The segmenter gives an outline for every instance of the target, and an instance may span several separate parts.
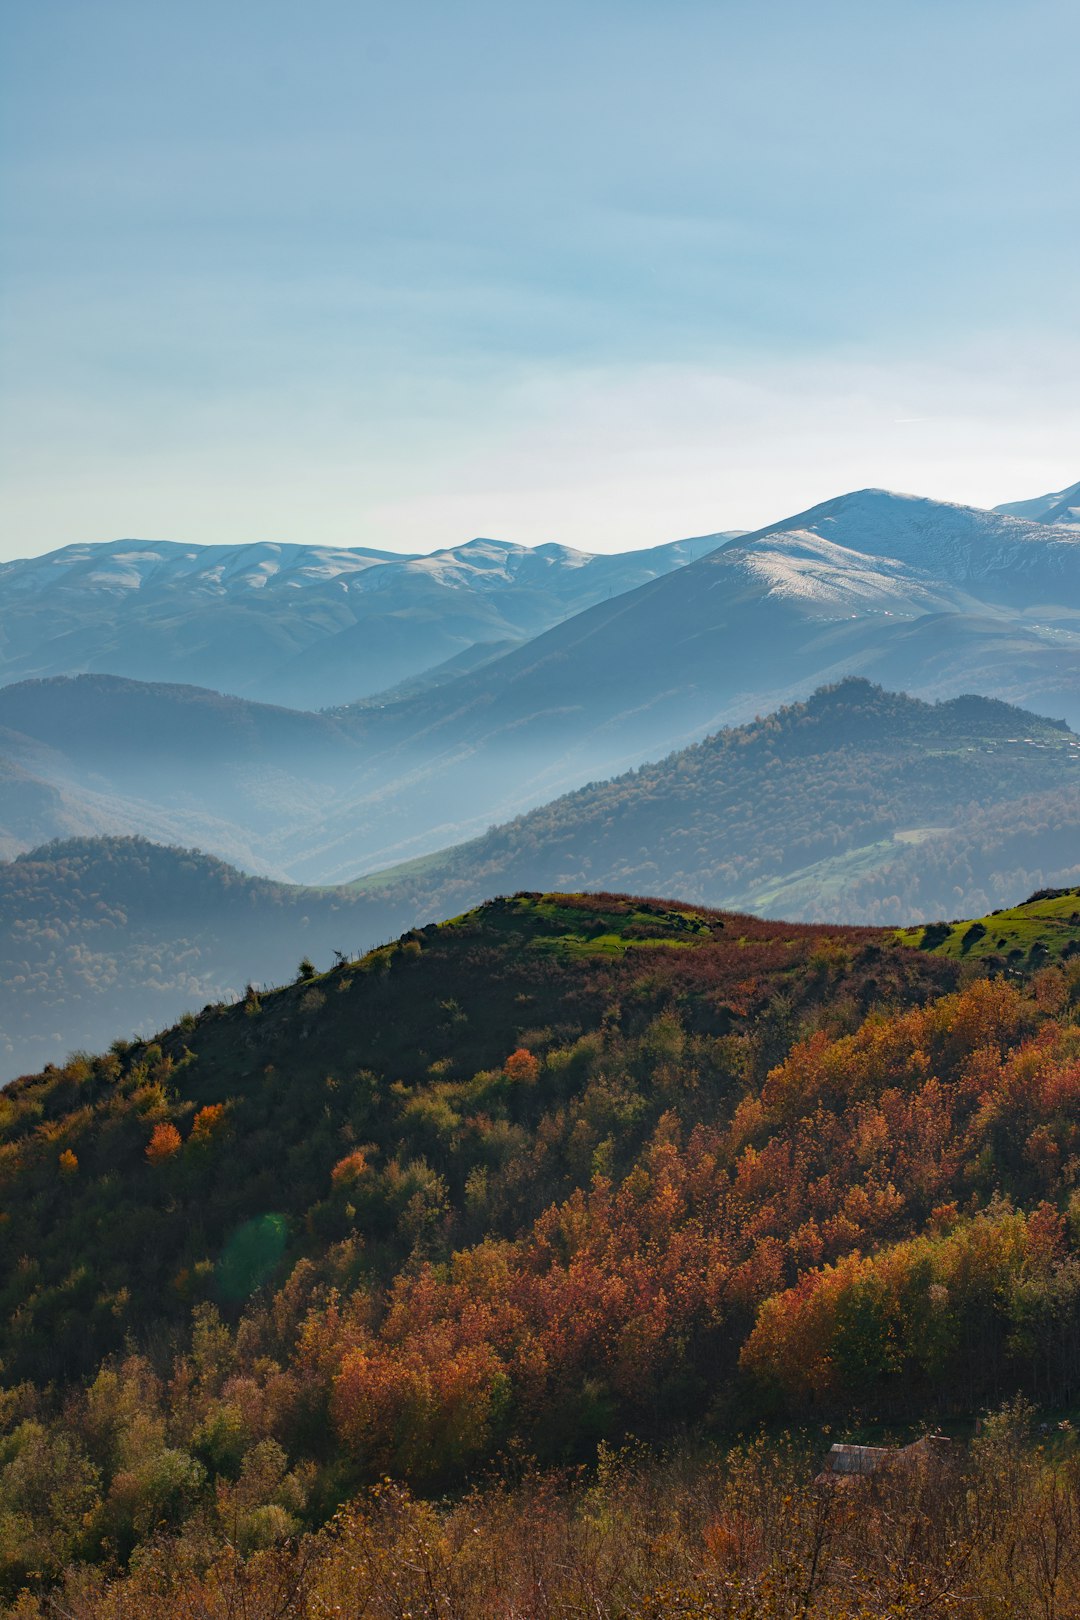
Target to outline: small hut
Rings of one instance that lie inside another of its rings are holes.
[[[884,1469],[912,1467],[924,1460],[936,1465],[955,1459],[957,1445],[947,1437],[936,1433],[924,1436],[909,1445],[901,1447],[878,1447],[835,1442],[831,1447],[822,1470],[814,1481],[818,1484],[835,1485],[871,1476]]]

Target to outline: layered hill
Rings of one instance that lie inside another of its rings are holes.
[[[540,887],[656,889],[691,901],[811,920],[896,923],[977,910],[1074,873],[1080,875],[1080,738],[1064,726],[992,699],[965,697],[932,704],[849,679],[764,719],[730,730],[610,781],[589,785],[449,851],[365,878],[359,888],[395,909],[404,903],[421,916],[473,904],[486,893]]]
[[[324,965],[335,949],[355,951],[498,893],[541,888],[658,890],[688,901],[801,919],[898,925],[984,911],[1051,883],[1080,881],[1080,740],[1065,727],[993,700],[968,698],[929,704],[852,679],[748,726],[731,729],[616,779],[590,785],[459,846],[335,889],[315,889],[248,878],[216,859],[131,838],[70,839],[0,866],[0,1079],[122,1034],[151,1031],[206,1001],[234,997],[248,981],[273,982],[293,970],[300,948]],[[222,781],[244,782],[241,739],[228,731],[211,751]],[[196,707],[195,735],[210,722]],[[44,813],[32,795],[30,815]]]
[[[90,805],[37,778],[29,771],[0,755],[0,860],[8,860],[29,848],[58,838],[96,832],[108,823],[108,816],[96,817]]]
[[[525,639],[589,605],[680,566],[727,537],[716,535],[629,553],[594,555],[553,544],[530,548],[484,538],[424,556],[267,543],[227,547],[133,540],[68,546],[50,554],[0,565],[0,682],[94,671],[148,681],[198,685],[299,708],[316,708],[357,699],[417,675],[479,644]]]
[[[0,688],[0,749],[17,769],[49,784],[63,796],[78,824],[69,830],[143,835],[161,842],[197,844],[255,871],[282,874],[288,858],[287,837],[316,827],[339,791],[358,777],[364,763],[356,738],[328,716],[251,702],[198,687],[146,684],[103,674],[30,681]],[[10,819],[11,831],[23,850],[33,845],[29,824]]]
[[[965,508],[867,490],[823,505],[762,533],[731,542],[683,569],[579,615],[473,674],[412,701],[356,717],[357,733],[380,760],[380,769],[409,777],[413,807],[394,804],[398,837],[440,808],[466,826],[478,783],[489,821],[516,797],[520,805],[653,756],[853,673],[935,698],[975,690],[1080,722],[1080,534]],[[381,831],[378,807],[374,807],[370,833]]]
[[[0,749],[23,770],[67,793],[91,794],[97,810],[116,802],[115,830],[204,847],[267,875],[307,882],[337,882],[451,845],[592,780],[613,775],[854,674],[928,698],[976,691],[1080,724],[1080,530],[876,491],[861,491],[729,543],[660,577],[597,603],[477,667],[451,659],[434,678],[407,682],[397,693],[318,716],[98,675],[19,683],[0,689]],[[186,737],[197,712],[205,741]]]
[[[523,1474],[534,1499],[529,1529],[577,1554],[577,1524],[532,1464],[600,1464],[580,1490],[595,1582],[602,1491],[644,1469],[642,1442],[727,1442],[770,1419],[859,1434],[868,1423],[969,1428],[976,1413],[1022,1394],[1069,1413],[1080,1395],[1076,1168],[1080,984],[1071,958],[1002,968],[903,946],[893,933],[778,923],[628,896],[530,893],[490,904],[286,988],[205,1011],[161,1035],[22,1080],[0,1095],[0,1595],[18,1615],[45,1615],[35,1596],[60,1582],[59,1608],[93,1618],[117,1613],[342,1611],[377,1589],[384,1612],[433,1612],[476,1590],[477,1516],[507,1507]],[[866,1495],[796,1486],[802,1460],[758,1443],[733,1454],[688,1531],[696,1564],[668,1534],[635,1582],[655,1615],[730,1611],[730,1570],[762,1569],[758,1525],[784,1523],[800,1555],[838,1546],[835,1508],[880,1509],[883,1536],[901,1488],[884,1475]],[[978,1566],[956,1530],[977,1519],[979,1557],[991,1556],[1016,1477],[1032,1479],[1019,1443],[1026,1409],[1012,1405],[956,1477],[924,1450],[885,1587],[891,1612],[925,1610],[925,1583],[896,1606],[897,1572],[929,1567],[930,1503],[945,1513],[950,1597]],[[1073,1459],[1066,1429],[1061,1476],[1040,1472],[1022,1496],[1023,1533],[1045,1552],[1043,1503],[1064,1517]],[[409,1502],[402,1484],[465,1504],[451,1536],[434,1505]],[[502,1459],[511,1477],[492,1481],[489,1508],[465,1488]],[[632,1498],[652,1525],[669,1523],[655,1489]],[[759,1613],[753,1581],[739,1573],[742,1612]],[[625,1475],[612,1454],[636,1438]],[[325,1539],[299,1537],[332,1517]],[[130,1563],[130,1587],[107,1582]]]

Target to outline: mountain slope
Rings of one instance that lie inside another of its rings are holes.
[[[529,1579],[515,1579],[522,1614],[536,1612],[538,1535],[578,1583],[558,1613],[792,1615],[820,1594],[836,1614],[927,1614],[927,1591],[976,1614],[989,1558],[997,1614],[1031,1613],[1029,1567],[1068,1594],[1054,1559],[1076,1544],[1070,1426],[1041,1441],[1034,1475],[1021,1442],[1034,1396],[1047,1412],[1074,1412],[1080,1389],[1076,1175],[1080,982],[1075,968],[1028,963],[992,975],[879,931],[804,927],[625,896],[535,893],[495,902],[309,979],[21,1081],[0,1096],[0,1509],[0,1596],[15,1617],[344,1613],[488,1615],[505,1606],[506,1576],[479,1524],[525,1539]],[[811,1487],[821,1430],[885,1440],[941,1422],[959,1437],[1001,1403],[974,1447],[923,1442],[866,1483]],[[624,1482],[653,1539],[634,1565],[601,1534]],[[860,1586],[869,1513],[885,1544],[875,1589]],[[735,1439],[786,1422],[811,1431],[811,1443]],[[659,1481],[646,1447],[688,1446]]]
[[[424,556],[275,544],[230,547],[135,541],[70,546],[44,556],[0,565],[0,681],[96,671],[154,682],[193,683],[293,707],[319,707],[346,702],[404,681],[480,643],[524,639],[592,603],[669,571],[727,538],[718,534],[630,553],[591,555],[553,544],[531,548],[485,539]]]
[[[1080,527],[1080,482],[1063,490],[1027,500],[1011,503],[1005,503],[994,508],[996,512],[1023,518],[1040,523]]]
[[[1023,608],[1063,605],[1080,609],[1080,537],[1070,527],[1054,527],[1051,516],[1032,522],[1025,517],[873,489],[843,495],[729,544],[765,556],[783,537],[812,535],[868,556],[901,564],[942,585],[950,586],[987,605]]]
[[[359,888],[388,904],[410,904],[418,917],[455,909],[493,891],[555,887],[654,889],[696,903],[730,906],[807,919],[895,922],[957,910],[955,875],[911,894],[906,869],[935,863],[981,827],[988,847],[1000,852],[999,837],[986,818],[1013,816],[1011,857],[998,863],[1008,893],[1031,877],[1030,888],[1080,861],[1080,846],[1073,846],[1080,810],[1080,739],[1066,728],[996,701],[971,697],[931,705],[850,679],[765,719],[719,735],[609,782],[590,785],[452,850],[362,880]],[[1060,829],[1050,830],[1036,808],[1039,794],[1059,794]]]

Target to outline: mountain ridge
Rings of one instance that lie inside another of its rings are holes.
[[[492,657],[474,650],[446,661],[431,677],[386,683],[374,700],[336,706],[320,720],[280,717],[274,728],[249,711],[261,749],[225,763],[216,781],[191,749],[184,768],[137,771],[125,733],[127,715],[145,704],[136,687],[97,689],[101,712],[85,722],[97,757],[75,736],[76,761],[55,750],[69,708],[87,705],[92,687],[0,687],[0,725],[20,735],[0,745],[23,769],[62,788],[118,798],[118,828],[210,848],[262,871],[304,882],[341,882],[460,841],[588,782],[611,776],[853,674],[933,699],[978,691],[1080,724],[1080,598],[1080,531],[1051,529],[976,509],[871,491],[840,497],[603,600]],[[161,735],[173,730],[179,703],[160,684],[144,702],[159,705]],[[301,735],[322,740],[298,758]]]
[[[259,542],[236,546],[134,541],[81,544],[0,565],[0,680],[78,673],[102,673],[177,684],[196,682],[265,701],[315,708],[353,700],[420,674],[480,643],[527,637],[596,600],[669,570],[728,537],[720,533],[623,553],[586,553],[552,542],[533,547],[480,538],[425,554]]]
[[[1064,489],[1023,501],[1001,504],[993,509],[997,512],[1022,517],[1037,521],[1080,527],[1080,481]]]

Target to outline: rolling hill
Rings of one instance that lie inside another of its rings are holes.
[[[1020,904],[996,908],[984,917],[968,917],[959,921],[933,923],[925,927],[899,930],[897,938],[903,943],[958,961],[968,960],[988,966],[1031,969],[1052,964],[1065,964],[1080,952],[1080,887],[1041,889]]]

